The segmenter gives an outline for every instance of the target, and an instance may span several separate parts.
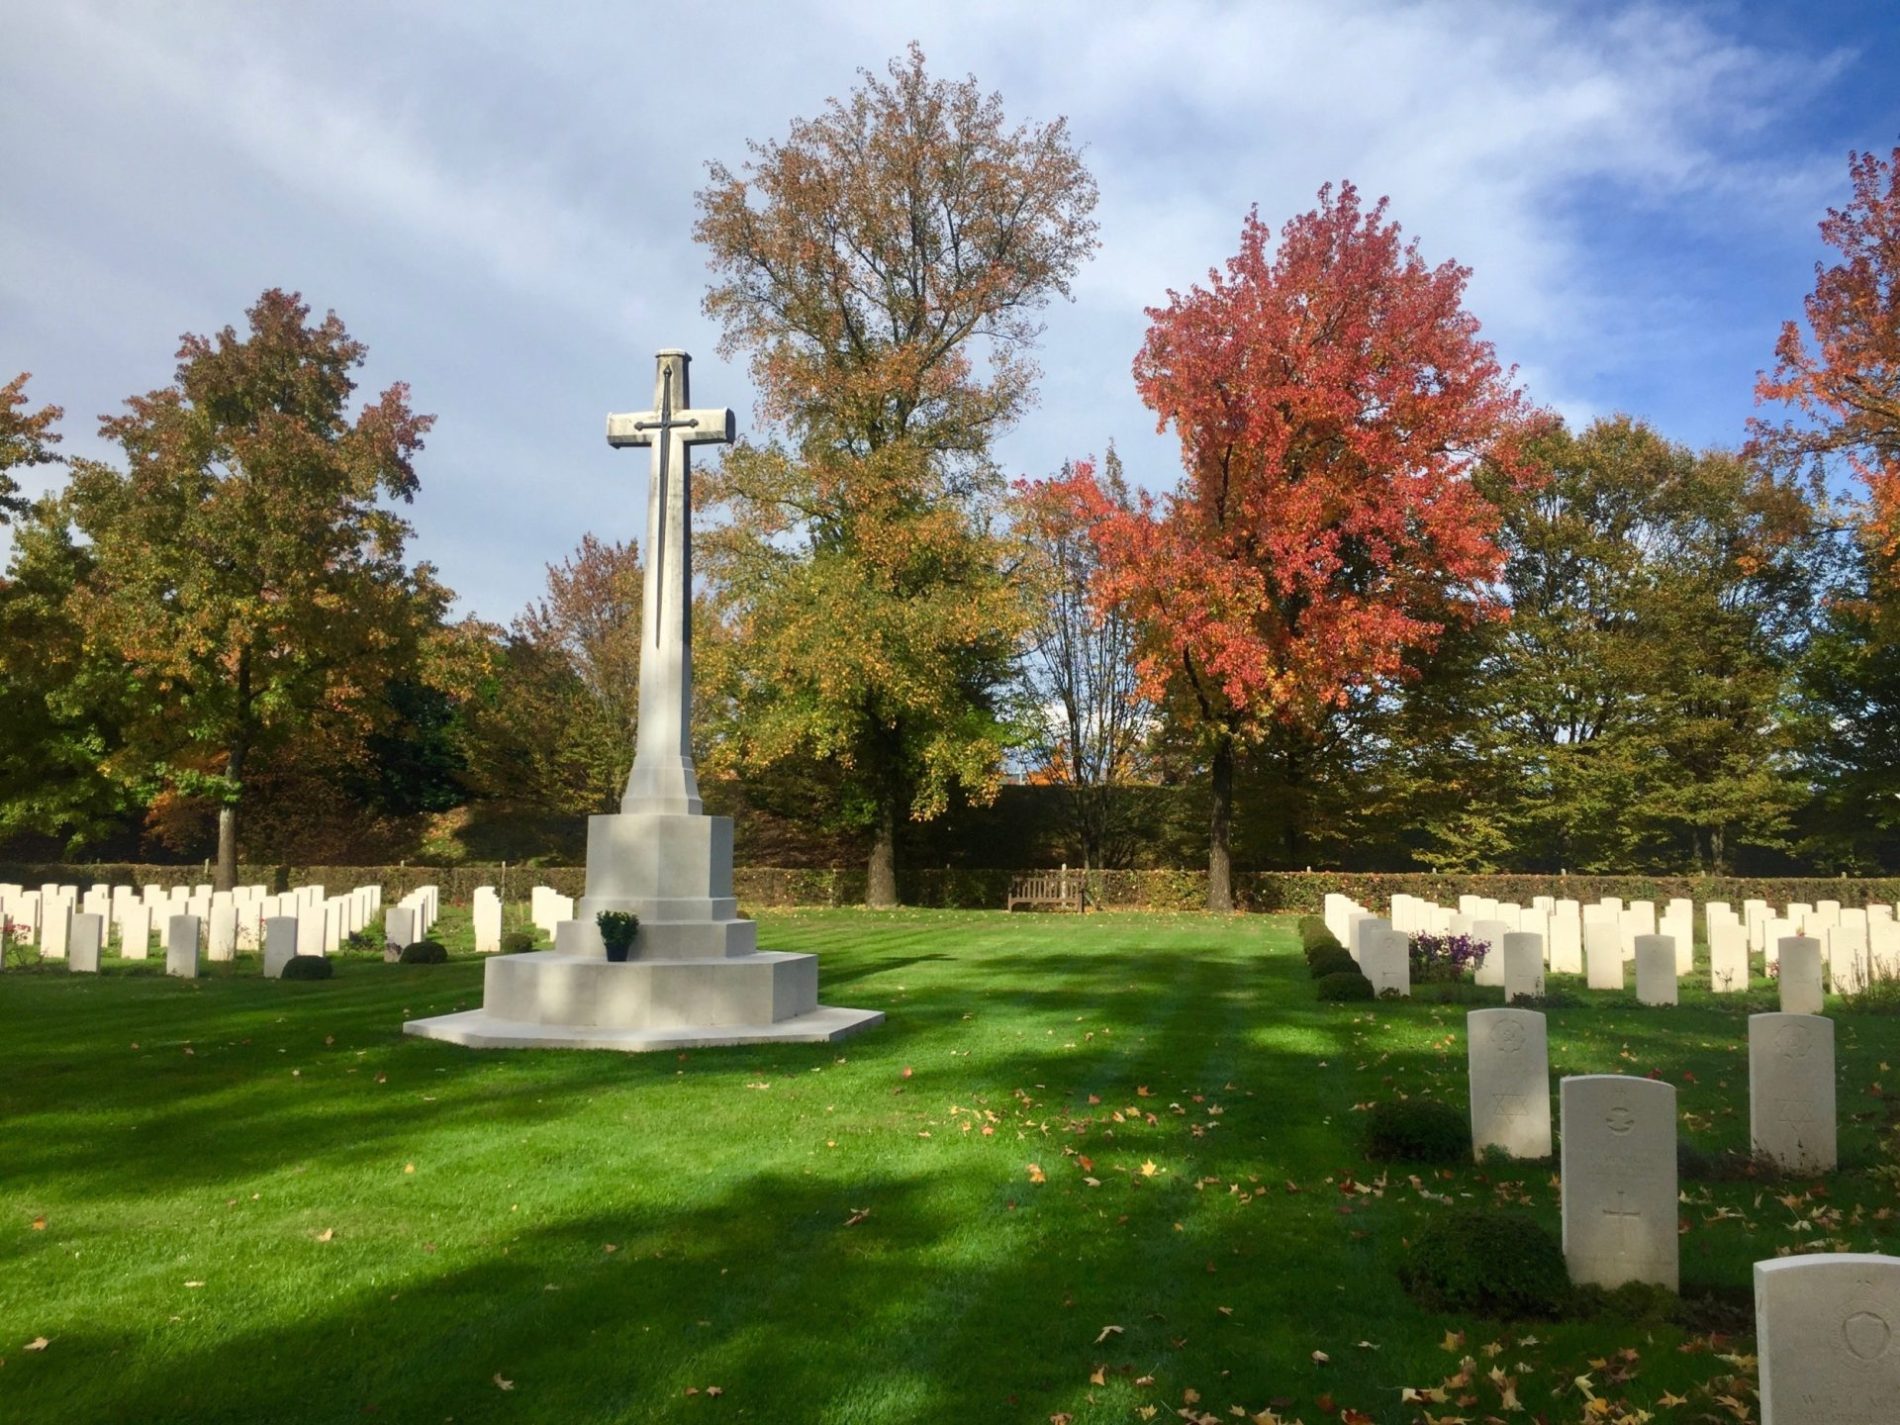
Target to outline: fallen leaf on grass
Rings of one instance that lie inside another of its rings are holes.
[[[843,1225],[848,1228],[857,1225],[868,1218],[871,1214],[871,1209],[853,1209],[851,1215]]]
[[[1123,1334],[1124,1328],[1119,1325],[1105,1325],[1095,1339],[1094,1344],[1100,1344],[1108,1339],[1112,1335]]]
[[[326,1243],[331,1242],[334,1238],[335,1233],[333,1228],[327,1228],[315,1235],[315,1240],[320,1243]]]
[[[1316,1350],[1311,1353],[1311,1360],[1317,1364],[1328,1364],[1331,1358],[1323,1351]]]
[[[193,1280],[184,1282],[184,1286],[189,1289],[201,1288],[206,1284],[202,1281],[198,1280]]]
[[[32,1230],[39,1231],[45,1231],[47,1226],[47,1221],[46,1217],[42,1215],[34,1219],[31,1224]]]
[[[409,1162],[404,1165],[403,1172],[406,1174],[413,1174],[416,1170],[413,1162]]]
[[[515,1383],[503,1377],[500,1372],[496,1372],[492,1378],[494,1384],[503,1391],[513,1391]]]
[[[1153,1177],[1158,1172],[1158,1168],[1153,1160],[1147,1160],[1141,1165],[1140,1172],[1143,1177]]]
[[[705,1387],[705,1394],[709,1397],[717,1398],[723,1395],[723,1388],[716,1385]]]
[[[38,1336],[24,1345],[23,1350],[37,1352],[45,1350],[50,1343],[49,1338]]]
[[[1026,1165],[1028,1179],[1032,1184],[1039,1185],[1046,1183],[1046,1177],[1044,1171],[1039,1164],[1033,1162]]]

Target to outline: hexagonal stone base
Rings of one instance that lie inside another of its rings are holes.
[[[771,1024],[636,1029],[525,1023],[500,1020],[480,1010],[406,1022],[404,1033],[476,1048],[574,1048],[616,1050],[626,1052],[775,1043],[827,1043],[884,1022],[883,1012],[820,1006],[808,1013]]]

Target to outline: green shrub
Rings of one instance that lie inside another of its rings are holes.
[[[1355,970],[1325,974],[1317,982],[1318,999],[1323,1002],[1353,1002],[1374,1000],[1374,993],[1370,980]]]
[[[436,941],[425,939],[414,943],[404,948],[400,957],[400,964],[438,964],[445,963],[448,957],[446,948]]]
[[[326,957],[314,955],[295,955],[284,964],[280,977],[285,980],[326,980],[334,975],[334,967]]]
[[[517,929],[506,933],[501,937],[500,948],[501,953],[509,954],[533,951],[537,945],[537,937],[534,932],[523,929]]]
[[[1344,948],[1326,925],[1323,918],[1316,916],[1306,916],[1299,919],[1298,930],[1303,948],[1309,955],[1316,949],[1325,947]]]
[[[1401,1101],[1382,1101],[1374,1104],[1367,1114],[1367,1155],[1377,1160],[1449,1163],[1469,1160],[1472,1146],[1469,1122],[1465,1113],[1448,1105],[1424,1099],[1412,1099]]]
[[[1314,952],[1308,959],[1309,972],[1316,980],[1331,974],[1347,973],[1352,974],[1360,973],[1358,965],[1344,949],[1333,948]]]
[[[1407,1291],[1430,1309],[1474,1313],[1501,1319],[1549,1318],[1565,1310],[1572,1292],[1561,1246],[1549,1229],[1527,1214],[1463,1208],[1430,1219],[1415,1241],[1399,1275]]]

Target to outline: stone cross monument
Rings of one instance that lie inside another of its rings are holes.
[[[585,892],[572,919],[556,925],[554,950],[497,956],[486,965],[483,1008],[405,1024],[405,1032],[476,1047],[566,1046],[634,1050],[768,1042],[823,1042],[881,1022],[883,1013],[818,1005],[816,956],[757,950],[755,922],[738,916],[732,881],[732,821],[703,814],[691,752],[691,613],[690,450],[693,445],[732,442],[736,423],[730,409],[690,406],[687,352],[671,349],[659,352],[653,410],[607,417],[607,439],[613,447],[648,446],[652,452],[635,759],[619,813],[589,818]],[[640,922],[628,961],[608,962],[596,918],[604,911],[632,912]]]
[[[608,416],[607,440],[613,447],[646,446],[652,449],[648,512],[648,559],[644,576],[638,728],[634,761],[621,811],[699,814],[701,810],[690,746],[692,569],[690,527],[691,489],[690,455],[693,445],[731,443],[735,435],[735,414],[728,408],[691,409],[688,392],[690,356],[681,349],[658,352],[654,408],[649,412]]]

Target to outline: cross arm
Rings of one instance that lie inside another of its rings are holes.
[[[687,444],[725,444],[734,442],[736,434],[736,420],[734,411],[729,408],[700,408],[679,412],[674,418],[676,422],[687,427],[682,436]]]
[[[612,414],[607,417],[607,441],[612,447],[648,446],[662,429],[672,432],[677,431],[684,444],[732,443],[736,434],[736,418],[731,408],[702,408],[672,412],[667,418],[658,412]]]

